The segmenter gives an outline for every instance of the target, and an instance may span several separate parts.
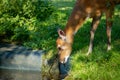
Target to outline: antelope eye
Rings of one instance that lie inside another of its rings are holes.
[[[58,50],[62,50],[62,48],[60,47],[58,47]]]

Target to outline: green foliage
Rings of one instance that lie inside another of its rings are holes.
[[[51,58],[52,57],[53,57],[56,52],[56,39],[58,36],[57,32],[57,28],[59,27],[63,29],[72,10],[75,0],[52,0],[55,6],[52,5],[51,2],[42,0],[0,0],[0,36],[3,35],[7,35],[6,39],[7,39],[11,41],[22,41],[22,45],[33,48],[34,49],[42,49],[47,50],[49,51],[47,57]],[[106,47],[107,49],[106,41],[107,43],[105,17],[104,15],[96,32],[94,42],[94,46],[93,53],[89,55],[91,56],[86,56],[86,54],[88,49],[90,34],[90,30],[91,20],[86,21],[85,23],[75,36],[74,41],[73,48],[71,56],[71,68],[70,75],[68,80],[120,80],[120,48],[120,21],[119,23],[120,17],[120,6],[117,6],[115,10],[115,14],[113,18],[114,21],[112,29],[112,47],[113,47],[111,51],[107,52]],[[57,10],[54,9],[57,8]]]
[[[47,20],[50,16],[55,10],[54,6],[50,3],[52,2],[45,0],[47,1],[39,0],[1,0],[0,3],[0,35],[5,35],[6,37],[7,38],[11,40],[12,41],[23,41],[21,42],[29,40],[34,36],[35,29],[40,28],[38,27],[42,27],[38,25],[42,23],[42,21],[43,21]]]
[[[0,16],[7,15],[11,17],[16,17],[18,14],[21,18],[22,17],[29,19],[35,17],[38,19],[40,18],[40,20],[41,20],[45,19],[49,17],[49,15],[51,15],[54,10],[54,9],[51,3],[47,1],[37,0],[1,0],[0,3]]]

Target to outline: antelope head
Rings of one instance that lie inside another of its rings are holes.
[[[59,28],[58,33],[59,37],[57,38],[56,43],[58,51],[59,58],[59,62],[64,63],[66,63],[70,55],[72,48],[71,49],[71,44],[67,42],[67,38],[65,32],[60,29]]]

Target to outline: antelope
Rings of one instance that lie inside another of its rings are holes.
[[[88,55],[92,52],[93,46],[94,35],[97,28],[100,22],[101,17],[103,13],[105,13],[106,19],[106,32],[108,41],[107,45],[107,50],[111,50],[111,33],[112,21],[109,19],[112,19],[112,14],[113,16],[114,9],[116,5],[120,4],[120,0],[77,0],[72,12],[67,22],[66,26],[64,30],[58,29],[58,33],[59,37],[57,38],[56,43],[58,51],[59,57],[59,61],[62,63],[66,63],[66,62],[70,55],[72,51],[72,47],[74,36],[75,34],[82,25],[86,19],[87,18],[92,18],[92,23],[90,33],[90,39],[89,48],[87,54]]]

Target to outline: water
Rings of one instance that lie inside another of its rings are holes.
[[[55,73],[50,74],[48,70],[46,68],[45,71],[47,71],[43,73],[39,72],[41,71],[42,63],[42,58],[43,52],[39,50],[38,51],[30,49],[28,49],[22,46],[20,46],[9,44],[1,44],[0,42],[0,80],[58,80],[58,75]],[[55,72],[55,69],[51,70]]]
[[[15,70],[10,70],[0,69],[0,80],[58,80],[58,78],[57,74],[56,74],[42,73],[38,71],[29,71]]]

